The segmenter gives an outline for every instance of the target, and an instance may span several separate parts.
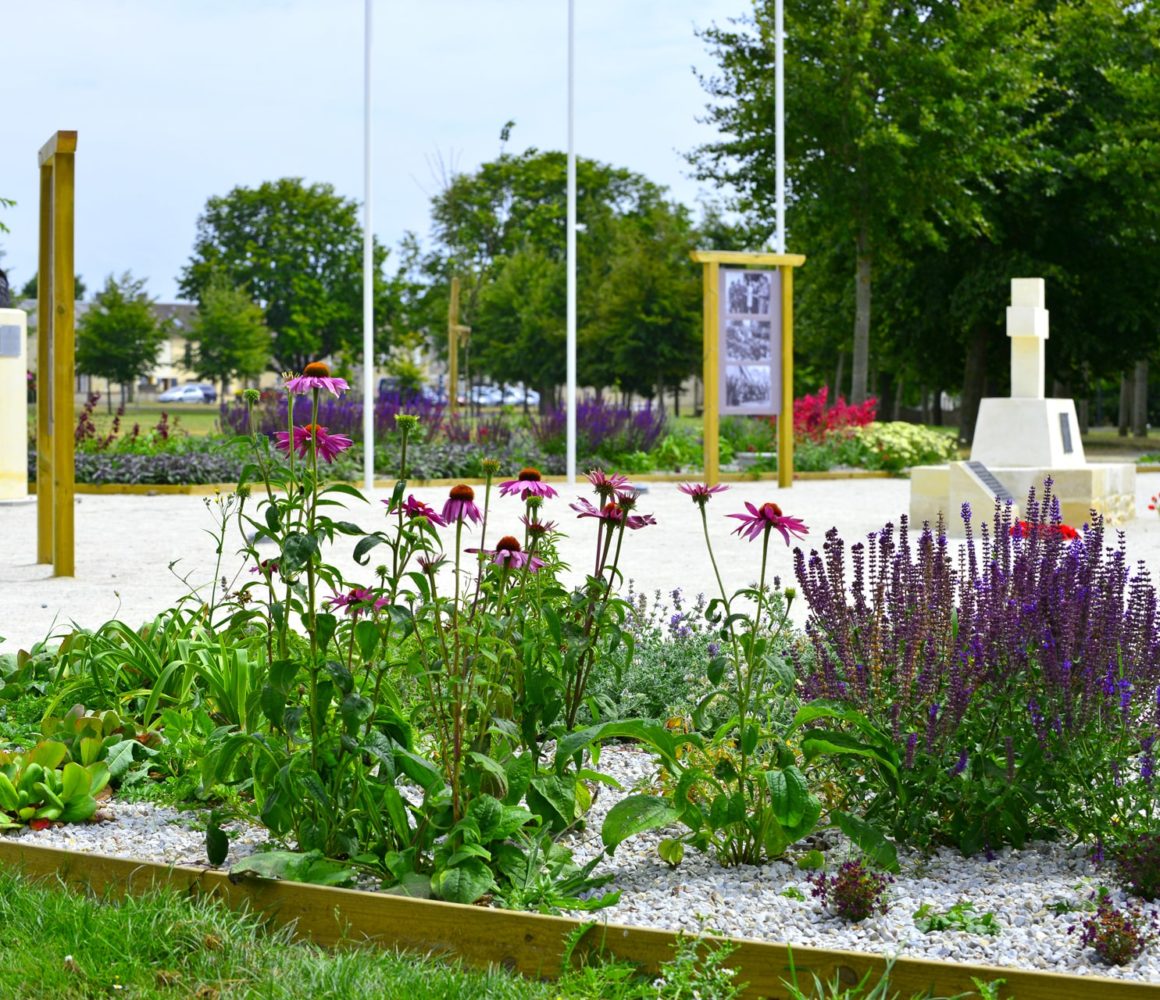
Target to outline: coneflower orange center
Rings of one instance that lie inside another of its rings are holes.
[[[519,481],[541,481],[541,473],[537,469],[530,467],[526,467],[521,470],[517,477]]]
[[[459,484],[451,488],[450,493],[450,498],[454,500],[465,501],[470,502],[474,500],[474,492],[472,488],[464,484]]]
[[[519,541],[513,536],[502,536],[496,544],[497,551],[502,550],[504,551],[517,552],[521,551],[521,546]]]
[[[328,366],[322,362],[311,362],[306,365],[303,372],[303,376],[320,377],[328,377],[330,374]]]
[[[762,512],[766,517],[781,517],[783,512],[779,505],[775,503],[769,502],[763,505]]]

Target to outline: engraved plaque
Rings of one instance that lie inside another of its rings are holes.
[[[21,353],[22,330],[20,326],[14,325],[0,325],[0,357],[19,357]]]
[[[1066,412],[1060,412],[1059,418],[1063,452],[1070,455],[1073,451],[1073,447],[1071,435],[1069,417]]]
[[[1009,491],[981,461],[973,460],[965,463],[993,494],[998,500],[1014,502],[1015,498]]]

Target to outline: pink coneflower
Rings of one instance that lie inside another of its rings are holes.
[[[483,519],[478,507],[474,504],[474,492],[472,488],[464,484],[459,484],[451,488],[449,498],[446,502],[442,511],[442,518],[448,524],[460,521],[465,518],[477,524]]]
[[[548,484],[541,481],[541,473],[536,468],[529,467],[522,469],[515,480],[506,481],[500,484],[499,491],[501,496],[519,494],[525,500],[530,496],[549,498],[556,496],[558,492]]]
[[[529,535],[533,537],[541,536],[556,529],[557,525],[555,521],[549,521],[543,522],[531,520],[526,515],[521,515],[519,519],[524,525]]]
[[[416,560],[417,564],[424,573],[433,576],[448,561],[443,555],[433,556],[419,555]]]
[[[692,484],[686,483],[678,486],[679,491],[690,496],[697,506],[704,508],[713,494],[726,491],[729,487],[721,484],[710,486],[706,484]]]
[[[325,389],[337,397],[342,392],[349,388],[348,384],[344,379],[330,376],[328,365],[322,362],[311,362],[305,366],[302,375],[290,378],[284,383],[284,387],[292,393],[297,394],[307,394],[316,389]]]
[[[311,439],[314,439],[319,456],[329,463],[333,462],[335,457],[351,447],[353,443],[350,438],[339,434],[329,434],[327,428],[312,423],[294,427],[294,447],[300,457],[309,456]],[[289,432],[276,432],[276,448],[289,455]]]
[[[615,498],[632,493],[635,488],[623,474],[607,474],[601,470],[595,469],[589,472],[586,477],[594,489],[602,504],[606,504]]]
[[[759,508],[748,502],[744,502],[749,513],[738,513],[726,515],[744,522],[733,533],[753,540],[772,529],[780,532],[788,546],[791,533],[799,538],[808,533],[808,528],[799,518],[783,515],[781,508],[776,503],[766,502]]]
[[[351,616],[357,618],[360,614],[369,609],[377,610],[389,603],[386,597],[375,598],[374,593],[366,588],[354,588],[344,594],[335,594],[326,603],[332,608],[345,607]]]
[[[523,551],[518,540],[512,536],[504,536],[499,539],[494,550],[471,548],[464,549],[470,553],[483,553],[490,557],[491,561],[498,566],[519,569],[526,567],[532,572],[536,572],[544,565],[544,561],[540,558]]]
[[[619,524],[624,518],[626,527],[632,530],[636,530],[645,526],[656,524],[655,518],[650,514],[637,515],[629,514],[619,503],[613,502],[606,503],[603,507],[597,508],[585,498],[580,498],[577,503],[570,504],[571,509],[577,511],[579,518],[589,517],[598,519],[607,524]]]
[[[433,525],[445,527],[447,523],[440,514],[427,504],[415,498],[412,493],[402,505],[402,512],[408,519],[423,519]],[[392,508],[388,499],[381,502],[388,507],[388,513],[395,513],[398,508]]]

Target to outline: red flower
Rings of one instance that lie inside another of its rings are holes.
[[[775,503],[767,502],[759,508],[746,501],[745,505],[750,513],[738,513],[726,515],[744,522],[733,533],[752,540],[771,530],[778,530],[782,535],[787,545],[790,544],[790,533],[800,538],[809,532],[807,526],[799,519],[791,516],[783,515],[781,508]]]
[[[1064,524],[1038,524],[1025,521],[1017,521],[1009,530],[1010,535],[1017,538],[1026,537],[1036,534],[1043,536],[1058,534],[1062,539],[1070,541],[1079,537],[1079,533],[1073,528]]]

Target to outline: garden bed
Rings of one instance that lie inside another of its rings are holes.
[[[928,856],[915,851],[900,851],[901,870],[890,890],[890,911],[854,925],[826,913],[811,895],[810,875],[792,862],[811,848],[822,847],[830,860],[856,853],[845,837],[830,829],[802,844],[790,860],[723,868],[707,855],[690,855],[676,868],[663,863],[655,850],[663,831],[648,832],[626,842],[596,870],[614,875],[605,891],[620,891],[620,902],[584,917],[605,924],[695,935],[710,935],[793,948],[795,954],[859,953],[861,961],[891,955],[919,962],[955,962],[960,990],[969,987],[964,966],[991,966],[992,979],[1020,970],[1160,984],[1160,956],[1150,949],[1126,967],[1109,967],[1096,962],[1073,931],[1091,909],[1090,898],[1103,882],[1087,848],[1040,842],[969,858],[944,848]],[[20,831],[0,839],[0,860],[11,860],[13,847],[36,847],[213,871],[204,865],[204,815],[144,804],[113,801],[105,805],[100,822]],[[649,787],[656,775],[649,755],[631,746],[608,746],[601,755],[600,771],[617,779],[626,790]],[[990,914],[999,932],[990,934],[951,929],[926,933],[915,924],[914,913],[922,905],[941,915],[966,901],[978,920]],[[565,836],[562,841],[582,862],[603,852],[599,828],[610,807],[623,794],[604,787],[598,794],[584,829]],[[230,826],[230,866],[263,849],[268,837],[264,828],[239,823]],[[1145,912],[1160,916],[1159,902],[1146,905]],[[940,987],[952,992],[951,979],[939,978]]]

